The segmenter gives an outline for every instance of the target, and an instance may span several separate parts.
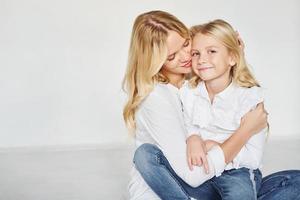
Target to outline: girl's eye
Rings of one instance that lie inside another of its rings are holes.
[[[199,56],[201,54],[198,52],[192,52],[191,55],[193,57]]]
[[[209,54],[216,53],[216,51],[214,50],[209,50],[208,52]]]
[[[188,38],[183,45],[185,47],[187,47],[188,46],[190,42]]]

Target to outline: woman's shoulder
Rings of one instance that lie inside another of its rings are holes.
[[[189,101],[193,100],[193,96],[194,98],[197,91],[197,86],[195,87],[191,86],[189,82],[187,80],[180,89],[180,90],[179,94],[182,101]]]
[[[141,105],[142,106],[157,106],[161,104],[164,104],[169,101],[170,96],[169,93],[168,89],[167,84],[166,84],[159,83],[155,84],[153,89],[152,90],[148,95],[143,101]]]
[[[154,86],[153,90],[150,92],[147,98],[152,99],[163,98],[167,98],[169,94],[169,89],[167,84],[161,83],[156,83]]]
[[[184,82],[184,83],[180,89],[180,93],[181,95],[185,95],[192,94],[193,91],[195,91],[195,88],[192,87],[188,81]]]

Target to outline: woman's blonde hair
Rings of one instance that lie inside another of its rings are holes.
[[[194,26],[190,28],[191,37],[194,38],[198,33],[212,37],[217,40],[221,42],[234,57],[236,62],[235,66],[232,66],[230,74],[233,82],[240,86],[249,88],[255,86],[259,86],[259,84],[251,73],[247,64],[244,56],[243,49],[241,49],[237,34],[234,30],[230,24],[223,20],[218,19],[208,23]],[[193,72],[193,75],[189,82],[192,87],[196,87],[201,80],[201,78],[197,76]]]
[[[187,27],[174,16],[164,11],[149,11],[151,12],[143,13],[136,18],[133,26],[129,51],[127,68],[123,83],[123,89],[128,93],[128,100],[123,111],[123,117],[128,128],[132,133],[135,129],[135,112],[140,104],[153,89],[156,82],[168,83],[168,79],[159,72],[167,59],[168,50],[166,44],[169,31],[175,31],[184,38],[189,38],[189,31]]]

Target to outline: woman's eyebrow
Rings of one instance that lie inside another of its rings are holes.
[[[168,58],[175,55],[177,52],[175,52],[167,56]]]
[[[172,56],[177,53],[180,49],[176,51],[175,52],[168,55],[168,57]],[[187,39],[183,42],[182,46],[184,46],[185,43],[191,39]]]

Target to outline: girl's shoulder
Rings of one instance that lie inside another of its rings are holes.
[[[238,122],[242,116],[243,116],[248,112],[256,107],[258,103],[264,102],[264,89],[260,87],[254,86],[250,88],[240,87],[237,88],[237,100],[238,104],[236,104],[238,107],[238,112],[237,116]]]
[[[238,86],[238,96],[239,94],[240,98],[245,99],[263,99],[264,97],[264,89],[260,87],[256,86],[250,87],[251,88],[242,87]]]
[[[238,99],[239,103],[240,111],[242,114],[243,115],[249,111],[250,110],[256,107],[258,103],[264,102],[264,89],[260,87],[254,86],[250,88],[240,87],[239,88],[239,94]]]

